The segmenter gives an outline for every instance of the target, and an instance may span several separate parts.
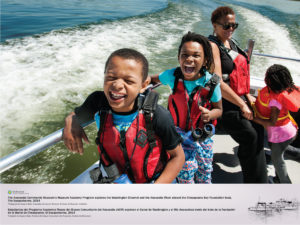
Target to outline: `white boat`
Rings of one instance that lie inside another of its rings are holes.
[[[221,131],[219,131],[214,138],[214,157],[213,162],[214,170],[212,173],[212,183],[243,183],[243,180],[241,170],[237,156],[237,148],[238,144],[227,134]],[[25,147],[0,159],[0,173],[1,173],[44,150],[62,140],[62,134],[63,128]],[[292,183],[300,183],[300,177],[296,171],[300,171],[300,164],[296,162],[288,160],[286,162]],[[98,162],[94,162],[96,163],[89,168],[72,181],[69,183],[73,184],[84,183],[92,183],[89,175],[89,171],[98,166]],[[251,87],[250,94],[257,96],[258,90],[265,86],[264,80],[260,78],[251,77],[250,82]],[[300,59],[285,58],[281,57],[262,54],[253,51],[253,55],[265,57],[269,57],[290,60],[300,62]],[[268,169],[269,177],[275,177],[275,169],[268,165]],[[219,157],[219,155],[224,153],[230,155],[230,162],[223,157]],[[253,46],[249,40],[247,49],[251,50]],[[95,121],[91,121],[82,125],[84,128]],[[265,150],[269,152],[267,145],[267,139],[265,142]],[[267,207],[268,212],[272,207]],[[264,207],[260,203],[259,208]],[[103,175],[106,175],[105,171],[103,170]],[[223,176],[225,171],[227,176]],[[251,60],[251,54],[248,54],[250,58]],[[292,209],[294,207],[290,206],[288,207]],[[251,206],[249,210],[254,209]]]
[[[276,203],[271,202],[267,204],[266,202],[260,202],[258,201],[255,207],[249,207],[248,210],[251,211],[260,212],[258,211],[263,211],[268,212],[266,211],[271,211],[271,212],[275,210],[277,211],[288,210],[296,210],[299,208],[299,204],[297,199],[287,200],[283,198],[279,199],[281,200],[276,201]]]
[[[271,211],[275,208],[269,206],[266,202],[257,202],[256,206],[254,207],[249,207],[248,210],[251,211],[257,211],[255,212],[263,211],[268,212],[266,211]]]
[[[299,208],[299,204],[297,199],[294,199],[290,200],[285,200],[285,205],[284,210],[297,210]]]

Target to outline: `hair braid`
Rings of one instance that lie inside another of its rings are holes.
[[[291,75],[289,70],[284,66],[277,64],[273,65],[267,69],[265,80],[269,90],[271,89],[274,93],[280,93],[286,90],[289,94],[290,93],[294,90],[300,91],[299,90],[296,86],[295,86]]]

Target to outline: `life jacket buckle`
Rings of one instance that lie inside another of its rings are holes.
[[[125,162],[125,168],[127,171],[130,167],[130,162]]]
[[[154,142],[149,142],[149,145],[151,149],[152,149],[157,146],[156,143],[156,141],[152,141]]]
[[[144,105],[143,110],[145,111],[143,112],[150,113],[151,112],[151,108],[153,108],[149,105]]]

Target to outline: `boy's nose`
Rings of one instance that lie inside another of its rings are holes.
[[[124,83],[122,79],[119,79],[115,80],[115,81],[113,85],[116,89],[122,89],[124,87]]]

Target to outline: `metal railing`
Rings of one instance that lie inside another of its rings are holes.
[[[1,159],[0,160],[0,173],[1,173],[18,164],[29,158],[46,149],[57,143],[62,140],[63,129],[61,129],[37,141],[6,156]],[[84,128],[88,126],[94,122],[94,120],[92,120],[81,125]]]
[[[27,159],[48,148],[62,140],[63,129],[61,129],[31,144],[15,152],[0,159],[0,173],[1,173]],[[258,51],[253,50],[254,48],[255,41],[251,39],[249,39],[247,44],[247,48],[248,49],[244,50],[248,52],[248,58],[250,62],[252,55],[252,54],[258,56],[289,60],[300,62],[300,59],[296,59],[277,56],[262,54],[256,52]],[[150,85],[149,84],[148,89],[154,89],[161,85],[162,84],[157,84],[155,85]],[[86,127],[95,121],[90,121],[82,125],[82,127]]]
[[[270,55],[266,54],[262,54],[257,51],[255,51],[254,50],[253,55],[262,57],[266,57],[280,59],[288,60],[293,61],[300,62],[300,59],[291,58],[278,56]]]
[[[258,50],[254,50],[254,46],[255,42],[253,39],[248,39],[247,44],[247,46],[245,50],[244,51],[248,53],[248,59],[250,63],[252,56],[253,55],[261,57],[264,57],[280,59],[288,60],[293,61],[300,62],[300,59],[285,57],[271,55],[267,54],[263,54],[259,53],[259,51]]]

